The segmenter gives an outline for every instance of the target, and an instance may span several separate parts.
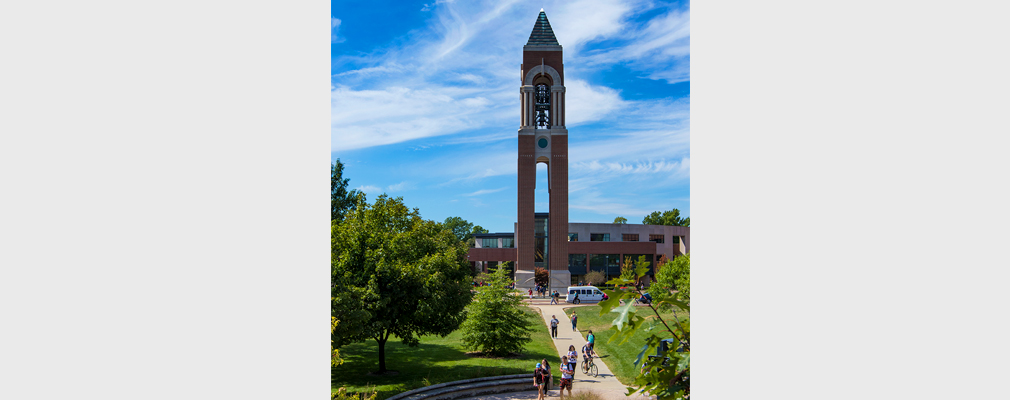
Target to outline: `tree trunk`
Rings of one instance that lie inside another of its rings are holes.
[[[385,357],[385,351],[384,347],[388,339],[389,334],[388,333],[384,334],[380,334],[376,339],[378,346],[379,364],[379,368],[378,372],[382,373],[386,372]]]

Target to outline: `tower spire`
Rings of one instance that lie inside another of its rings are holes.
[[[529,39],[526,45],[560,45],[555,36],[545,12],[541,9],[537,20],[532,31]]]

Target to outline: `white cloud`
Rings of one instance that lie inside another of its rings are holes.
[[[340,43],[346,40],[345,38],[339,37],[338,32],[342,21],[340,19],[331,17],[331,43]]]
[[[378,187],[369,185],[362,185],[356,189],[363,192],[370,197],[373,197],[377,195],[382,193],[382,189]]]
[[[618,47],[598,50],[576,55],[581,58],[573,61],[574,63],[601,66],[622,63],[635,70],[643,72],[646,77],[657,80],[662,79],[672,84],[689,80],[690,29],[690,10],[673,10],[652,19],[641,29],[634,30],[630,29],[618,36],[626,43]]]
[[[469,193],[463,195],[469,197],[475,196],[478,196],[487,194],[499,192],[503,190],[507,189],[507,187],[501,187],[503,188],[491,189],[484,189]]]
[[[626,106],[616,90],[603,86],[594,86],[583,80],[577,79],[566,79],[565,105],[565,121],[566,127],[572,127],[583,123],[601,120],[614,111]]]
[[[413,189],[414,185],[412,183],[405,181],[395,184],[387,186],[387,192],[391,193],[403,191]]]
[[[595,39],[609,38],[618,34],[625,28],[622,20],[633,10],[635,2],[615,0],[579,0],[561,3],[557,10],[545,10],[558,39],[566,49],[566,56],[573,56],[577,54],[585,43]]]
[[[332,151],[355,149],[401,142],[420,138],[450,134],[481,126],[490,122],[484,113],[495,104],[484,96],[474,96],[473,90],[445,87],[437,89],[410,89],[403,87],[393,87],[382,90],[353,90],[346,87],[336,87],[331,93]]]

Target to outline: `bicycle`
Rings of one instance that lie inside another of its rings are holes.
[[[582,367],[584,374],[593,376],[594,377],[598,377],[598,367],[594,362],[592,356],[587,359],[588,360],[583,362]]]

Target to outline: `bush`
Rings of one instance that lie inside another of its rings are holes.
[[[690,254],[676,257],[664,263],[656,274],[656,282],[666,287],[676,289],[680,294],[681,299],[686,300],[690,300]]]
[[[591,271],[584,276],[585,283],[588,285],[597,286],[605,282],[606,282],[606,276],[600,271]]]
[[[466,307],[467,317],[461,327],[463,334],[463,346],[469,350],[476,350],[495,356],[505,356],[511,353],[521,353],[531,340],[533,321],[525,311],[521,296],[514,295],[517,291],[506,287],[509,283],[509,268],[499,268],[491,274],[490,286],[479,287],[473,302]]]
[[[547,270],[542,268],[536,267],[534,273],[535,271],[534,283],[542,287],[546,287],[549,281],[550,274]]]

